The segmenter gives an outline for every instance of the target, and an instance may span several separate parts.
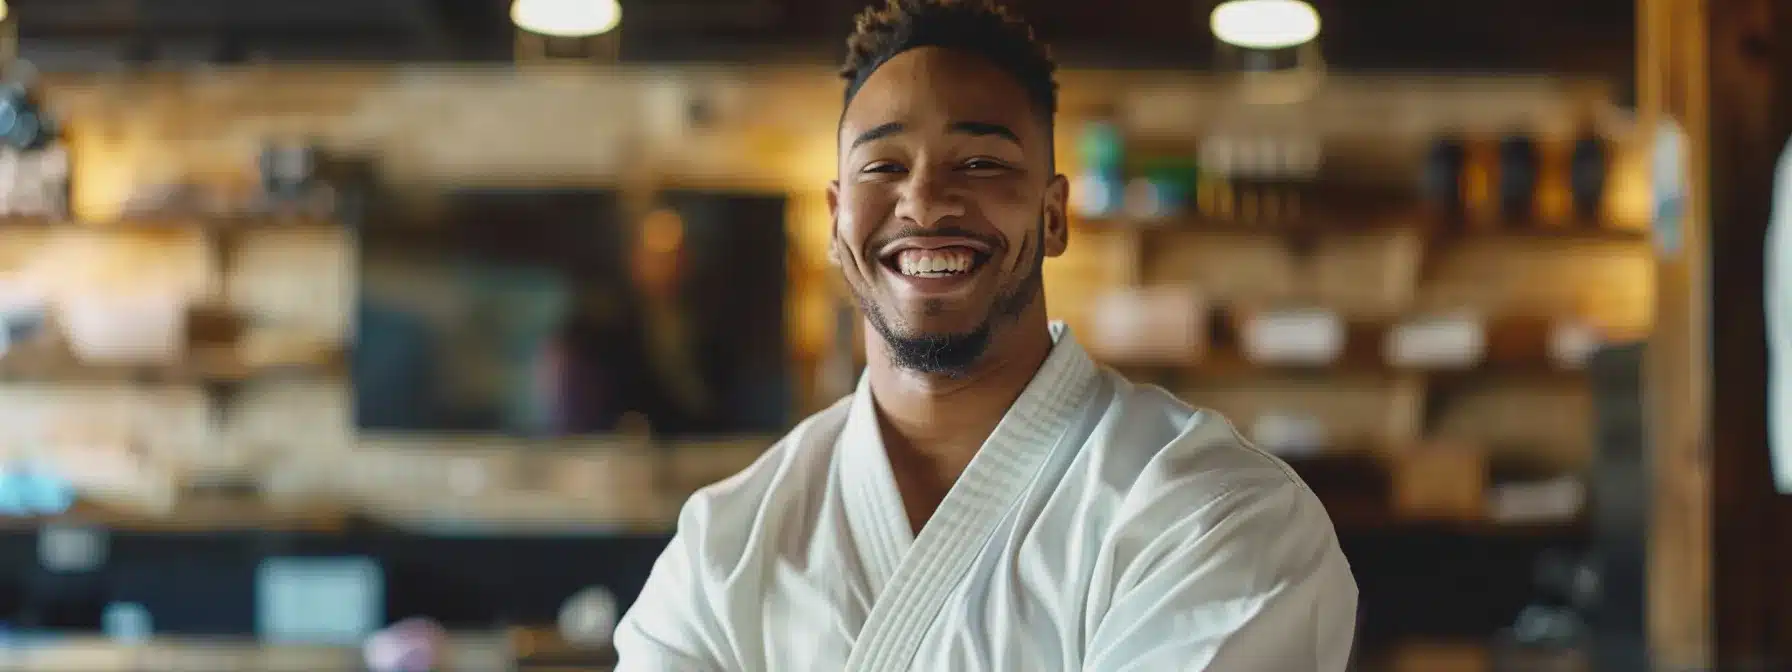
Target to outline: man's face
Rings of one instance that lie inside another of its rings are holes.
[[[1066,180],[1051,173],[1049,131],[1017,81],[979,56],[931,46],[907,51],[888,61],[866,80],[843,114],[839,139],[839,176],[828,192],[834,219],[832,254],[870,321],[888,343],[898,365],[931,373],[961,373],[980,358],[986,345],[1040,298],[1042,258],[1062,254],[1066,244]]]

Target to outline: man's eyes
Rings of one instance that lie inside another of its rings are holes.
[[[1002,162],[986,158],[973,158],[961,162],[958,166],[959,170],[985,174],[1009,170],[1010,166]],[[861,169],[861,173],[874,174],[897,174],[906,172],[906,168],[898,163],[887,161],[878,161],[867,165]]]

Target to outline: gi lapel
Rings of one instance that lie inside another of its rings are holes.
[[[1031,483],[1091,393],[1097,380],[1095,365],[1059,322],[1051,325],[1056,344],[1051,355],[963,473],[902,558],[887,586],[880,594],[856,640],[846,668],[852,672],[895,672],[908,670],[928,630],[997,525]]]

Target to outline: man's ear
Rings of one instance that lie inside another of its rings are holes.
[[[827,259],[830,264],[836,266],[840,266],[840,260],[838,254],[838,247],[835,243],[838,237],[839,183],[837,179],[829,182],[826,192],[826,197],[830,218],[830,227],[829,242],[827,248]]]
[[[1047,257],[1060,257],[1067,249],[1069,236],[1068,211],[1067,207],[1069,188],[1069,181],[1063,174],[1053,175],[1047,186],[1043,217],[1043,250]]]

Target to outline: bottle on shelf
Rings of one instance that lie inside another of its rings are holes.
[[[1502,216],[1498,194],[1498,141],[1472,135],[1464,143],[1465,155],[1461,185],[1464,214],[1463,223],[1465,229],[1487,230],[1497,228],[1500,224]]]
[[[1501,216],[1510,223],[1527,223],[1535,217],[1541,158],[1540,150],[1535,139],[1521,132],[1510,134],[1501,140],[1499,146],[1498,182],[1499,208]]]
[[[1269,172],[1269,164],[1274,154],[1273,145],[1270,141],[1259,138],[1244,138],[1237,145],[1232,175],[1232,182],[1236,207],[1235,219],[1246,224],[1257,224],[1263,220],[1262,202],[1267,186],[1265,177]]]
[[[1289,221],[1297,221],[1303,216],[1307,208],[1311,190],[1316,181],[1323,162],[1323,147],[1321,139],[1310,137],[1300,137],[1290,141],[1284,148],[1283,161],[1285,169],[1280,208],[1281,217]]]
[[[1204,214],[1248,224],[1282,225],[1298,217],[1301,210],[1301,196],[1307,176],[1317,172],[1317,142],[1275,135],[1213,137],[1203,143],[1200,158],[1203,175],[1210,178],[1197,201],[1211,201],[1211,212],[1204,207]]]
[[[1075,207],[1077,214],[1086,217],[1108,217],[1119,213],[1124,205],[1124,141],[1121,131],[1115,124],[1105,121],[1095,121],[1084,125],[1078,144],[1081,163],[1074,181]]]
[[[1429,208],[1446,226],[1460,227],[1467,211],[1466,184],[1468,161],[1467,142],[1461,136],[1447,135],[1435,139],[1427,150],[1422,177],[1422,194]]]
[[[1233,184],[1237,153],[1233,139],[1226,136],[1215,136],[1202,140],[1198,150],[1199,181],[1196,197],[1196,204],[1203,217],[1218,221],[1229,221],[1233,219],[1235,202]]]
[[[1159,219],[1164,219],[1185,213],[1192,209],[1198,171],[1191,158],[1171,155],[1154,157],[1141,163],[1139,167],[1140,176],[1129,183],[1127,197],[1128,201],[1127,208],[1138,216]],[[1140,202],[1134,203],[1134,190],[1139,191]]]
[[[1575,218],[1584,226],[1597,226],[1604,201],[1609,170],[1609,152],[1605,140],[1595,131],[1588,128],[1574,142],[1570,160],[1569,177],[1569,189]]]

